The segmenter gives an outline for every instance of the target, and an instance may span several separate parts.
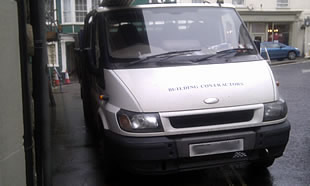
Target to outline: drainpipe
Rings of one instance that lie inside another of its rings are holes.
[[[305,58],[308,58],[309,55],[308,50],[308,39],[307,34],[308,36],[307,31],[307,26],[305,26],[305,35],[304,48],[304,52]]]
[[[34,100],[35,120],[35,134],[36,156],[37,184],[39,186],[49,186],[52,184],[51,173],[51,132],[49,109],[49,100],[48,77],[48,72],[47,63],[48,59],[47,54],[46,31],[45,8],[45,0],[30,0],[31,23],[33,27],[34,36],[34,40],[35,54],[33,58],[32,70],[33,74],[33,96]]]
[[[308,28],[310,25],[310,17],[308,17],[304,19],[305,33],[305,39],[304,44],[305,50],[304,48],[305,58],[309,58],[310,57],[308,39]]]
[[[29,64],[28,57],[27,43],[26,28],[26,17],[25,4],[24,0],[19,0],[21,1],[17,1],[18,5],[18,11],[19,33],[20,56],[21,73],[22,89],[23,112],[24,134],[24,146],[26,166],[26,182],[27,186],[34,186],[34,176],[33,153],[32,132],[31,109],[30,104],[31,106],[31,100],[28,79],[28,62]]]

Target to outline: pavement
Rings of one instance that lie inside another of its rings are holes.
[[[80,96],[80,87],[78,83],[74,83],[62,86],[62,93],[59,88],[53,90],[56,103],[56,107],[53,108],[52,135],[52,161],[53,169],[52,173],[53,177],[53,186],[92,186],[103,185],[103,171],[100,159],[96,150],[96,146],[88,130],[85,126],[85,122],[82,107],[82,102]]]

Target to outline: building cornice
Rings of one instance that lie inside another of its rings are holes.
[[[292,15],[299,16],[303,11],[304,10],[288,9],[273,9],[255,10],[250,10],[246,8],[237,8],[236,10],[238,11],[240,15]]]

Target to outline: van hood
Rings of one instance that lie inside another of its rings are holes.
[[[237,106],[255,104],[274,101],[275,97],[275,83],[269,65],[264,61],[251,62],[207,65],[182,66],[174,67],[149,68],[133,69],[128,69],[114,70],[115,73],[129,90],[138,103],[142,112],[156,112],[179,111],[215,108]]]

